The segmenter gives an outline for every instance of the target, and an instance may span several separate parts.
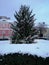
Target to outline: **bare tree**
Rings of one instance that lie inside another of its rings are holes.
[[[43,37],[43,34],[46,33],[47,29],[47,24],[46,26],[45,22],[40,23],[38,25],[39,33],[39,37]]]

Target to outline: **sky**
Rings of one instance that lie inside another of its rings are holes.
[[[15,20],[14,15],[15,11],[19,11],[20,6],[22,5],[26,5],[30,7],[30,10],[33,10],[32,14],[37,14],[35,15],[36,23],[40,22],[44,22],[49,25],[49,0],[0,0],[0,16],[6,16],[11,18],[11,20]]]

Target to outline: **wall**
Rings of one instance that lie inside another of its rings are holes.
[[[11,24],[9,23],[7,19],[0,19],[0,39],[5,39],[5,38],[9,39],[12,33],[12,29],[10,28]],[[9,19],[9,21],[10,21],[10,20]]]

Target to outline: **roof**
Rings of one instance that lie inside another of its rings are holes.
[[[8,22],[10,23],[15,22],[9,18],[10,17],[4,16],[0,16],[0,23],[3,22]]]
[[[10,19],[10,17],[4,16],[0,16],[0,19]]]

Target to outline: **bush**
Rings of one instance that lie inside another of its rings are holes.
[[[13,53],[15,54],[10,54],[2,56],[1,54],[0,57],[0,65],[49,65],[49,57],[45,58],[39,57],[35,55],[34,56],[32,55],[25,54]]]

